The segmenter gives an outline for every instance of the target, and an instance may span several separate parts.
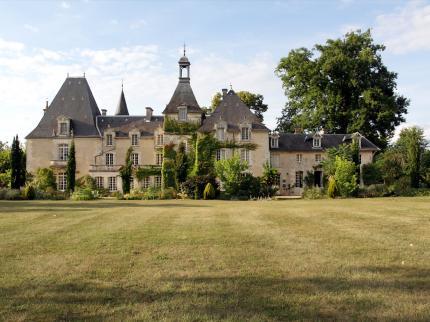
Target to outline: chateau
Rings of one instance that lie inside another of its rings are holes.
[[[165,131],[164,122],[169,119],[179,122],[196,124],[199,133],[211,133],[220,141],[230,141],[256,144],[255,150],[239,149],[240,158],[248,162],[252,173],[259,177],[262,173],[264,164],[269,161],[279,172],[279,193],[285,195],[298,195],[302,192],[307,171],[314,172],[315,185],[321,187],[323,174],[321,164],[327,149],[355,139],[359,141],[361,164],[372,162],[373,156],[378,149],[373,143],[358,133],[351,134],[299,133],[278,133],[270,131],[250,110],[240,99],[233,90],[222,89],[223,98],[212,114],[206,115],[197,102],[190,84],[190,63],[185,54],[179,59],[179,82],[171,98],[161,116],[153,114],[152,107],[146,107],[143,115],[129,115],[126,100],[122,89],[115,115],[109,116],[104,109],[100,111],[85,77],[67,77],[51,104],[44,109],[44,114],[38,125],[27,137],[27,171],[34,174],[38,168],[52,167],[57,178],[57,188],[63,191],[66,187],[65,169],[67,162],[69,147],[73,138],[76,148],[77,178],[87,175],[94,177],[98,186],[114,191],[121,190],[119,169],[125,162],[126,152],[130,146],[133,148],[132,159],[134,166],[161,166],[163,161],[162,147],[167,144],[187,143],[191,135],[180,135]],[[133,187],[161,186],[162,176],[150,176],[139,182],[133,180]],[[217,151],[215,158],[219,160],[231,157],[234,150],[225,148]]]

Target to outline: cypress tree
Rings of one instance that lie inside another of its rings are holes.
[[[131,181],[132,171],[133,170],[132,163],[131,155],[133,151],[132,146],[128,148],[126,156],[125,165],[121,167],[120,171],[120,175],[122,180],[122,189],[124,194],[126,194],[130,192]]]
[[[16,135],[13,139],[10,156],[11,174],[11,188],[14,189],[18,189],[21,187],[22,181],[21,183],[22,171],[22,152],[20,148],[19,143],[18,135]]]
[[[72,140],[70,148],[68,155],[67,167],[66,168],[66,183],[67,187],[66,187],[68,192],[73,192],[75,188],[76,174],[76,166],[75,149],[75,145],[73,140]]]

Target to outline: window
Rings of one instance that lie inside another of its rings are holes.
[[[97,188],[104,188],[104,178],[99,176],[97,177],[95,177],[96,185]]]
[[[299,188],[302,188],[303,186],[303,171],[296,171],[296,177],[295,186]]]
[[[218,149],[216,152],[216,160],[218,161],[226,159],[226,151],[223,149]]]
[[[160,176],[155,176],[154,185],[156,187],[161,187],[162,177]]]
[[[249,140],[249,129],[248,127],[245,127],[241,128],[241,140]]]
[[[271,140],[271,148],[278,148],[278,143],[279,141],[277,137],[272,137]]]
[[[224,141],[225,137],[225,132],[224,128],[217,128],[217,139],[221,141]]]
[[[163,134],[158,134],[157,136],[156,145],[163,145],[164,143],[164,138]]]
[[[145,189],[149,188],[150,184],[150,177],[144,177],[143,180],[143,186],[141,186]]]
[[[187,119],[187,111],[186,107],[183,107],[179,108],[179,110],[178,117],[179,121],[186,121]]]
[[[270,157],[271,166],[274,167],[279,167],[279,155],[277,154],[271,154]]]
[[[321,154],[315,154],[315,162],[320,163],[322,159],[321,156]]]
[[[132,134],[131,138],[131,142],[132,146],[138,146],[139,144],[138,135],[136,134]]]
[[[68,133],[68,122],[61,122],[59,123],[60,135],[67,135]]]
[[[156,156],[156,165],[162,165],[163,161],[163,154],[161,153],[157,153]]]
[[[130,189],[134,189],[134,178],[132,177],[130,177]]]
[[[131,156],[131,160],[133,165],[135,165],[135,166],[139,164],[139,157],[138,153],[132,153]]]
[[[296,161],[297,163],[301,163],[302,161],[302,154],[296,154]]]
[[[67,161],[68,157],[68,144],[59,144],[58,147],[58,159],[62,161]]]
[[[108,177],[108,187],[109,191],[117,191],[117,178],[115,177]]]
[[[314,137],[313,140],[313,147],[316,148],[322,147],[321,146],[321,137],[317,136],[318,137]]]
[[[106,145],[108,146],[112,146],[113,144],[113,138],[112,134],[107,134],[106,137]]]
[[[105,163],[107,166],[111,166],[114,165],[114,157],[113,153],[106,153],[105,158]]]
[[[249,163],[249,150],[245,149],[241,149],[240,154],[240,156],[241,160]]]
[[[57,184],[58,190],[63,191],[65,191],[67,188],[67,181],[66,174],[62,172],[57,174]]]

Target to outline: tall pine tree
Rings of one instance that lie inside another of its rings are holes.
[[[133,172],[133,165],[131,157],[133,150],[131,146],[127,151],[125,162],[125,165],[121,167],[119,171],[122,181],[122,189],[124,194],[126,194],[130,192],[132,174]]]
[[[18,189],[24,184],[23,180],[22,171],[23,162],[22,161],[23,153],[20,147],[19,139],[17,134],[13,139],[13,141],[10,154],[11,176],[11,188],[14,189]]]
[[[67,191],[69,192],[73,192],[75,188],[76,174],[76,166],[75,149],[75,145],[73,140],[72,140],[70,148],[68,155],[68,158],[66,170],[66,179]]]

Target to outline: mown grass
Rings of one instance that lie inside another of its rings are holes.
[[[296,200],[265,202],[178,201],[6,202],[0,202],[0,319],[13,321],[96,320],[228,320],[232,321],[323,320],[430,320],[430,198],[338,200]]]

